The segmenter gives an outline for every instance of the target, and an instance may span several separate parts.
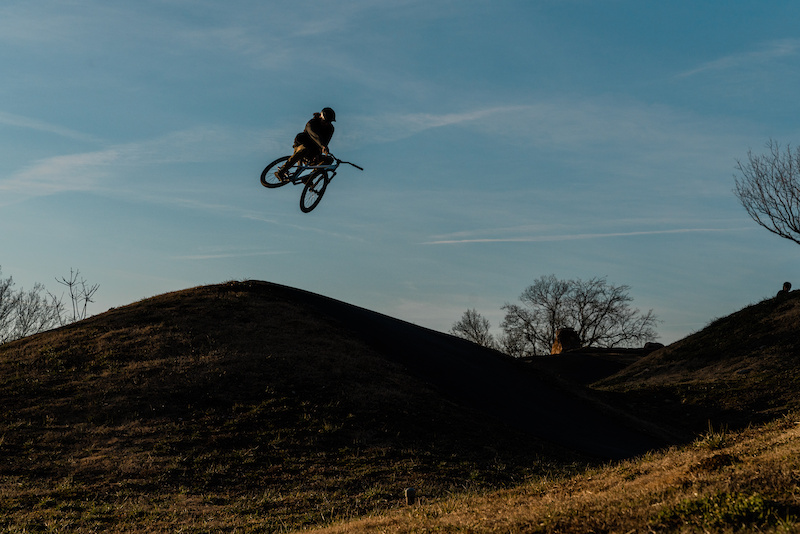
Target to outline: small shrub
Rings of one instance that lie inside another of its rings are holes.
[[[709,450],[718,450],[724,448],[727,444],[727,428],[724,424],[717,430],[715,430],[711,421],[708,422],[708,431],[702,436],[695,441],[695,445],[699,448],[705,448]]]

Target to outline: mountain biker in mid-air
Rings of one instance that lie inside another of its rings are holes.
[[[328,145],[334,133],[334,127],[331,123],[335,121],[335,114],[333,109],[326,107],[319,113],[315,113],[312,119],[308,121],[303,132],[296,135],[293,146],[294,152],[282,167],[275,172],[275,176],[282,181],[287,181],[287,172],[292,166],[301,161],[308,161],[316,165],[330,165],[334,160],[329,154]]]

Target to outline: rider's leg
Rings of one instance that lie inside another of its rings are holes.
[[[283,166],[274,173],[276,177],[283,181],[287,179],[286,175],[289,169],[299,161],[306,155],[307,149],[304,145],[296,145],[294,148],[294,152]]]
[[[319,153],[314,156],[310,156],[314,165],[329,165],[333,163],[333,157]],[[304,179],[304,183],[308,183],[308,181],[312,180],[325,171],[317,169],[315,170],[309,175]]]

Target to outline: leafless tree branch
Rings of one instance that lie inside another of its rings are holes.
[[[589,280],[561,280],[552,275],[540,277],[519,296],[524,306],[505,304],[506,315],[501,325],[504,333],[501,339],[502,346],[510,354],[516,356],[531,356],[550,353],[557,331],[562,328],[572,328],[578,333],[583,346],[616,347],[626,347],[656,339],[655,325],[658,321],[651,309],[645,313],[630,307],[629,286],[615,286],[608,284],[604,278],[593,278]]]
[[[491,326],[489,321],[474,309],[471,309],[464,312],[461,319],[454,324],[450,332],[454,335],[466,339],[483,346],[493,348],[497,347],[493,336],[490,331]]]
[[[788,144],[784,150],[776,141],[770,139],[767,145],[767,153],[758,155],[748,151],[747,161],[737,161],[738,176],[735,181],[734,193],[753,220],[769,231],[779,236],[800,244],[800,147],[793,152]]]
[[[99,284],[87,285],[86,280],[78,277],[81,275],[79,270],[70,269],[70,277],[55,278],[57,282],[67,287],[69,293],[72,306],[72,321],[77,321],[86,318],[88,304],[93,302],[92,297],[99,288]]]

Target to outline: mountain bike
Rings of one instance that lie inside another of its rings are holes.
[[[328,185],[337,172],[337,168],[342,164],[347,164],[363,171],[363,168],[353,163],[341,160],[330,154],[333,161],[329,164],[322,164],[318,165],[308,161],[302,161],[287,170],[284,180],[280,180],[274,173],[291,157],[287,156],[279,158],[268,165],[261,173],[261,184],[268,188],[277,188],[290,183],[296,185],[305,184],[300,199],[300,210],[307,214],[318,205]]]

